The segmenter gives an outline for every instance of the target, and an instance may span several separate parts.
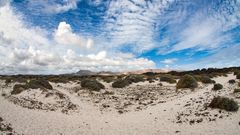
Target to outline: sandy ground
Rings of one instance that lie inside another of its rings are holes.
[[[239,135],[240,131],[240,111],[236,112],[228,112],[217,109],[206,108],[205,105],[209,103],[213,97],[219,95],[233,98],[240,103],[240,95],[233,94],[233,90],[237,87],[237,84],[232,85],[228,83],[228,80],[237,78],[230,73],[227,77],[222,77],[214,78],[215,81],[224,85],[223,89],[217,92],[211,90],[213,86],[212,84],[206,85],[200,84],[199,88],[192,91],[186,89],[176,93],[174,84],[163,83],[163,86],[158,86],[159,82],[151,83],[146,82],[135,84],[123,89],[115,89],[111,88],[111,84],[104,83],[107,89],[100,92],[91,93],[86,90],[81,89],[78,83],[60,84],[52,84],[54,88],[50,96],[45,96],[50,92],[44,92],[40,90],[31,90],[25,91],[18,95],[14,96],[9,96],[9,92],[11,91],[14,84],[5,87],[2,80],[0,89],[1,95],[6,94],[5,96],[0,96],[0,115],[2,122],[11,126],[13,134],[36,135],[57,135],[61,134],[68,135],[91,134],[102,135],[110,134],[115,135],[144,135],[148,134],[155,135],[167,135],[171,134],[192,135],[190,134],[199,135]],[[41,102],[40,106],[37,102],[27,102],[26,99]],[[13,99],[21,99],[21,103],[15,103]],[[5,134],[8,132],[2,132],[1,134]]]

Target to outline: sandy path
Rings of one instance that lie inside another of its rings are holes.
[[[49,134],[53,135],[62,133],[67,135],[71,134],[75,135],[84,134],[120,134],[139,135],[154,134],[158,135],[173,134],[180,134],[184,135],[191,134],[214,135],[212,134],[225,135],[238,135],[240,132],[240,115],[239,111],[227,118],[218,120],[214,122],[204,122],[194,125],[184,124],[177,124],[172,122],[178,111],[182,109],[186,102],[190,100],[190,98],[196,98],[202,96],[204,92],[209,91],[212,87],[210,84],[209,86],[191,93],[180,98],[153,106],[149,107],[148,109],[136,112],[132,112],[121,114],[121,115],[113,111],[101,113],[101,112],[88,104],[84,103],[76,97],[63,90],[59,90],[69,96],[73,103],[76,103],[81,106],[80,113],[76,113],[68,115],[58,112],[48,112],[36,110],[31,110],[17,106],[9,102],[0,96],[0,116],[4,118],[8,122],[12,124],[12,126],[16,132],[28,135],[44,135]],[[232,76],[220,80],[224,83],[228,81]],[[179,130],[181,132],[174,133]]]

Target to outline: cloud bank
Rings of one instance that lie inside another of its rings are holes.
[[[85,48],[89,49],[93,46],[93,40],[81,36],[73,32],[70,25],[65,22],[60,22],[54,33],[52,32],[53,38],[48,38],[50,34],[46,31],[38,27],[27,26],[25,22],[22,20],[20,15],[14,12],[9,4],[5,4],[7,5],[0,7],[0,53],[0,57],[1,61],[0,64],[0,68],[1,74],[51,74],[64,73],[75,72],[81,69],[88,69],[96,71],[105,70],[119,71],[126,70],[131,70],[147,68],[151,68],[155,67],[155,63],[152,61],[144,58],[126,57],[116,54],[112,56],[108,56],[107,52],[103,50],[99,50],[95,53],[79,54],[74,48],[81,50]]]

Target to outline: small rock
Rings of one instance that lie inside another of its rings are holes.
[[[118,110],[119,115],[120,114],[123,114],[125,112],[122,110]]]
[[[195,123],[195,120],[190,120],[189,123],[191,125]]]
[[[199,119],[195,122],[199,123],[203,121],[203,119],[201,118]]]
[[[181,131],[175,131],[175,133],[179,133]]]

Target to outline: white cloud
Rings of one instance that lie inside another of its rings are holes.
[[[194,51],[194,52],[204,50],[213,52],[225,47],[232,43],[234,39],[234,32],[231,32],[232,29],[237,27],[240,23],[239,24],[240,10],[240,1],[232,1],[224,1],[220,3],[215,2],[199,1],[185,1],[187,2],[176,1],[176,6],[171,7],[169,10],[173,10],[168,13],[160,19],[160,22],[164,22],[160,26],[168,26],[167,32],[163,35],[162,44],[159,49],[159,54],[165,54],[183,50],[190,49]],[[163,44],[170,39],[171,43]]]
[[[111,40],[111,43],[120,48],[126,46],[129,48],[131,48],[134,53],[139,53],[150,50],[156,47],[157,45],[154,40],[155,36],[155,24],[157,18],[162,12],[173,0],[154,1],[136,0],[123,0],[119,1],[112,1],[109,6],[106,17],[106,22],[105,27],[108,35]]]
[[[69,45],[74,45],[85,48],[89,49],[91,48],[93,44],[93,40],[89,38],[90,39],[85,39],[85,38],[78,35],[72,32],[71,26],[65,22],[60,22],[57,29],[54,34],[54,38],[55,40],[58,44]]]
[[[49,74],[64,73],[75,72],[81,69],[87,69],[97,71],[106,70],[117,71],[130,70],[134,70],[148,68],[154,68],[156,64],[152,61],[144,58],[135,58],[135,56],[130,54],[118,53],[113,53],[112,51],[110,56],[106,50],[96,50],[93,52],[79,53],[79,50],[74,47],[62,45],[63,44],[71,45],[70,44],[78,45],[81,47],[85,47],[89,48],[93,43],[93,41],[82,38],[78,35],[72,32],[70,25],[64,22],[60,23],[58,28],[53,34],[55,39],[49,39],[47,32],[39,28],[26,26],[25,22],[22,21],[21,16],[15,14],[9,5],[5,5],[4,7],[0,7],[0,60],[1,58],[0,67],[0,74]]]
[[[175,58],[169,58],[171,59],[166,59],[160,62],[166,64],[173,64],[174,63],[179,59]]]
[[[77,8],[77,3],[81,0],[65,0],[61,1],[63,3],[61,4],[60,5],[60,1],[54,1],[55,0],[49,1],[47,1],[43,0],[45,1],[33,0],[28,0],[28,4],[30,4],[32,6],[43,7],[40,10],[45,13],[56,14],[66,12],[70,10],[73,10]]]
[[[210,50],[212,49],[221,47],[221,45],[223,45],[227,42],[231,40],[231,36],[222,34],[223,32],[222,26],[220,22],[214,19],[210,19],[212,18],[208,19],[205,19],[205,21],[201,22],[200,19],[194,19],[194,22],[191,23],[190,26],[185,29],[180,35],[180,42],[174,45],[172,49],[168,52],[172,52],[186,49],[193,48],[207,49]]]

